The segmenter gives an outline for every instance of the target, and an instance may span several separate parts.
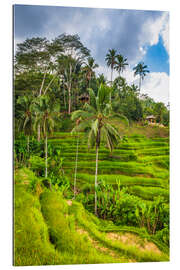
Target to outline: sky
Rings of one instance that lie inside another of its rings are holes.
[[[128,59],[129,64],[127,68],[122,74],[126,79],[129,84],[138,84],[138,77],[134,76],[133,67],[142,61],[147,65],[150,72],[143,80],[141,90],[141,94],[147,94],[157,102],[163,102],[167,105],[169,101],[169,13],[160,11],[127,10],[123,9],[111,9],[67,7],[20,5],[14,5],[14,30],[15,44],[23,42],[27,38],[40,36],[52,39],[63,33],[72,34],[78,34],[82,42],[91,52],[91,54],[99,65],[99,68],[95,70],[97,74],[103,73],[110,81],[110,68],[108,68],[105,61],[105,57],[109,49],[114,49]],[[113,77],[119,76],[115,71]]]

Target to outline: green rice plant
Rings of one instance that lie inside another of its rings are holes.
[[[158,187],[163,187],[164,185],[164,180],[156,178],[137,177],[133,177],[124,175],[98,175],[98,181],[101,180],[105,181],[107,183],[111,184],[116,185],[117,181],[119,181],[120,179],[121,185],[125,185],[129,186],[134,185],[151,186]],[[76,176],[80,179],[84,180],[88,183],[93,183],[93,175],[83,174],[79,174]]]
[[[160,196],[164,197],[164,198],[168,203],[169,201],[169,191],[166,189],[161,188],[157,187],[144,187],[136,185],[137,186],[133,186],[129,187],[128,192],[129,193],[133,195],[135,195],[141,197],[142,199],[149,200],[154,200],[156,197]]]
[[[137,149],[137,153],[140,155],[149,155],[153,156],[151,155],[155,156],[168,155],[169,155],[169,147],[162,147],[158,148],[150,148],[138,150]]]
[[[118,174],[123,174],[131,176],[135,176],[140,175],[153,177],[167,179],[169,175],[168,171],[165,170],[154,166],[151,164],[145,164],[134,162],[118,162],[116,161],[112,162],[104,160],[103,161],[99,161],[99,172],[102,174],[106,174],[115,172]],[[83,161],[84,162],[79,162],[79,168],[80,168],[82,172],[83,170],[88,172],[93,173],[95,167],[94,163],[87,162]],[[73,168],[73,163],[71,162],[65,162],[64,164],[65,168]]]

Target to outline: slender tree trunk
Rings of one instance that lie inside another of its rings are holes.
[[[45,71],[42,82],[39,92],[39,96],[41,96],[43,87],[44,85],[45,79],[47,72],[48,71]]]
[[[68,94],[69,98],[68,111],[69,116],[71,113],[71,78],[72,68],[70,64],[70,77],[68,87]]]
[[[69,98],[68,105],[68,113],[70,116],[71,112],[71,90],[69,86],[68,89],[68,98],[69,96],[68,100]]]
[[[38,124],[37,130],[38,128],[37,133],[37,139],[39,143],[40,141],[40,124]]]
[[[49,83],[44,92],[44,96],[45,95],[47,91],[56,77],[56,75],[54,75],[54,76]]]
[[[75,167],[74,182],[74,198],[75,200],[76,192],[76,187],[77,173],[77,169],[78,155],[79,140],[79,133],[77,139],[76,154]]]
[[[47,168],[47,135],[46,133],[45,140],[45,177],[46,179],[48,175]]]
[[[29,134],[27,137],[27,151],[29,155]]]
[[[96,164],[95,179],[95,215],[97,215],[97,194],[96,190],[98,183],[97,182],[98,168],[98,152],[99,148],[97,144],[96,147]]]
[[[111,88],[112,86],[113,74],[113,68],[111,68]],[[111,91],[110,93],[110,105],[111,103]]]
[[[141,88],[141,77],[140,75],[139,86],[139,91]]]

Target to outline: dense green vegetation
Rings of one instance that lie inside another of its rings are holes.
[[[169,249],[169,111],[163,103],[157,103],[147,96],[141,95],[140,88],[144,76],[148,76],[149,71],[145,63],[140,63],[134,68],[135,74],[139,76],[139,86],[129,85],[121,75],[128,64],[126,58],[114,50],[109,50],[105,58],[107,66],[111,68],[111,82],[107,81],[103,74],[96,76],[95,69],[99,66],[91,56],[90,52],[81,42],[78,36],[62,34],[50,42],[45,38],[33,38],[17,45],[18,49],[15,56],[14,107],[15,113],[14,138],[14,224],[14,265],[42,265],[125,262],[158,261],[169,261]],[[145,117],[152,113],[156,118],[157,123],[152,125],[147,122]],[[113,78],[115,68],[119,74],[118,78]]]

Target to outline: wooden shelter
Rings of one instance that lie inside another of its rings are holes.
[[[80,101],[84,103],[89,102],[89,95],[85,93],[86,94],[82,94],[79,98]]]
[[[150,115],[146,117],[146,119],[149,123],[153,124],[151,123],[156,123],[156,117],[152,115]]]

